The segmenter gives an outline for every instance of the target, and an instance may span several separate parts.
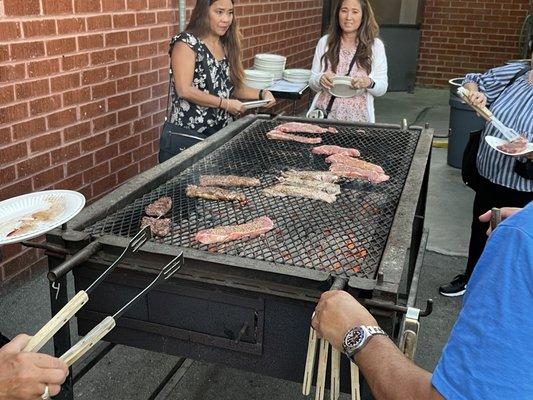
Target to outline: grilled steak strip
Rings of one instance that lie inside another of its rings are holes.
[[[263,190],[263,194],[269,197],[284,197],[288,196],[295,197],[302,197],[322,201],[329,203],[332,203],[337,200],[335,195],[320,191],[314,188],[294,186],[290,185],[282,184],[277,184]]]
[[[164,219],[160,219],[149,217],[143,217],[141,221],[141,229],[145,227],[145,226],[149,226],[152,233],[157,236],[164,237],[170,234],[171,228],[171,219],[168,218]]]
[[[327,155],[340,154],[353,157],[360,157],[360,151],[354,148],[347,148],[334,145],[320,145],[322,146],[317,146],[312,149],[312,154],[323,155]]]
[[[273,221],[267,216],[262,216],[244,224],[215,227],[211,229],[201,230],[195,236],[196,240],[204,244],[218,243],[241,239],[257,237],[273,229],[274,225]]]
[[[312,189],[334,195],[337,195],[341,193],[340,186],[336,184],[332,183],[319,181],[315,180],[307,180],[294,176],[288,178],[284,177],[277,178],[282,184],[291,186],[295,186]]]
[[[524,136],[521,136],[515,140],[511,142],[505,143],[501,145],[497,146],[497,148],[504,152],[511,154],[514,154],[522,152],[527,147],[528,141]]]
[[[314,124],[294,122],[289,122],[277,126],[275,129],[279,131],[290,133],[294,132],[297,133],[338,133],[337,129],[332,127],[323,128],[319,126]]]
[[[330,167],[330,171],[340,176],[348,178],[352,178],[366,180],[375,183],[380,183],[389,180],[390,178],[389,176],[375,171],[353,167],[343,164],[337,163],[333,163]]]
[[[313,144],[318,144],[322,142],[322,139],[318,137],[309,138],[280,131],[274,129],[266,133],[267,138],[272,140],[293,141],[302,143]]]
[[[282,177],[288,178],[295,177],[300,179],[325,182],[334,183],[338,181],[339,177],[328,171],[306,171],[288,170],[281,173]]]
[[[256,178],[246,177],[230,175],[201,175],[199,179],[199,186],[205,186],[234,187],[256,187],[261,185],[260,180]]]
[[[165,196],[158,199],[152,203],[145,207],[145,212],[146,214],[153,217],[159,217],[164,215],[170,211],[172,207],[172,201],[170,197]]]
[[[383,167],[356,158],[350,157],[340,154],[335,154],[326,158],[326,163],[334,163],[343,164],[348,166],[377,172],[383,174],[384,172]]]
[[[202,198],[210,200],[225,201],[235,201],[246,202],[247,200],[246,196],[242,193],[221,188],[217,187],[212,187],[204,186],[200,187],[193,185],[188,185],[186,189],[186,195],[189,197],[195,197]]]

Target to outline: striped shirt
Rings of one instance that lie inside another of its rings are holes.
[[[477,84],[480,92],[484,93],[487,98],[487,104],[495,116],[505,125],[526,136],[529,142],[533,142],[533,84],[529,83],[527,73],[518,78],[509,88],[505,87],[519,71],[524,68],[524,64],[512,64],[492,69],[482,74],[467,74],[463,83],[473,82]],[[485,136],[493,136],[505,139],[501,132],[491,124],[487,123],[481,138],[477,159],[477,166],[480,174],[493,183],[523,192],[533,192],[533,180],[523,178],[514,172],[516,157],[507,156],[495,150],[484,140]]]

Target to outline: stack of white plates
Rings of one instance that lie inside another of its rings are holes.
[[[306,69],[288,69],[283,72],[283,79],[289,82],[298,83],[308,83],[311,75],[311,71]]]
[[[254,59],[254,69],[257,70],[264,71],[272,73],[275,80],[279,80],[283,78],[283,72],[285,68],[286,61],[286,57],[274,54],[268,54],[257,54]]]
[[[264,89],[271,85],[273,81],[273,75],[271,72],[258,70],[245,70],[245,85],[253,88],[260,89]]]

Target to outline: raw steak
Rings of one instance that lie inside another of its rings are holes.
[[[256,178],[246,177],[230,175],[201,175],[199,179],[199,186],[210,186],[229,187],[233,186],[238,187],[256,187],[261,185],[260,180]]]
[[[352,167],[366,170],[373,171],[383,174],[384,172],[383,167],[356,158],[350,157],[340,154],[335,154],[326,158],[326,163],[334,163],[346,165]]]
[[[338,181],[339,177],[328,171],[306,171],[288,170],[281,173],[282,177],[289,178],[294,177],[307,180],[321,181],[324,182],[334,183]]]
[[[221,188],[217,187],[202,186],[200,187],[193,185],[188,185],[186,191],[186,195],[189,197],[195,197],[202,198],[210,200],[227,201],[233,201],[246,202],[247,200],[246,196],[242,193]]]
[[[317,125],[306,123],[293,122],[289,122],[277,126],[275,129],[284,132],[290,133],[294,132],[307,133],[338,133],[337,129],[332,127],[324,128]]]
[[[528,141],[524,136],[519,136],[521,137],[511,142],[505,143],[501,145],[497,146],[497,148],[506,153],[513,154],[519,153],[523,151],[527,147]]]
[[[330,171],[340,176],[348,178],[353,178],[367,180],[374,183],[380,183],[389,180],[390,178],[389,176],[375,171],[353,167],[344,164],[334,163],[330,166]]]
[[[267,216],[262,216],[244,224],[236,225],[222,226],[199,231],[196,235],[196,240],[204,244],[208,244],[224,242],[241,239],[257,237],[273,229],[274,225],[273,221]]]
[[[164,219],[160,219],[149,217],[143,217],[141,221],[141,229],[145,227],[145,226],[149,226],[152,233],[157,236],[164,237],[170,233],[171,229],[171,219],[168,218]]]
[[[318,137],[314,137],[310,138],[292,134],[280,131],[273,129],[275,130],[268,131],[266,135],[268,139],[274,140],[293,141],[302,143],[313,144],[318,144],[322,142],[322,139]]]
[[[329,203],[332,203],[337,200],[335,195],[320,191],[314,188],[305,187],[301,187],[283,184],[277,184],[263,190],[263,195],[270,197],[276,197],[274,196],[284,197],[288,196],[295,197],[302,197],[322,201]]]
[[[341,190],[339,185],[332,183],[314,180],[307,180],[294,176],[289,178],[283,177],[278,178],[279,181],[285,185],[302,187],[304,188],[308,188],[323,192],[330,194],[336,195],[340,194]]]
[[[354,148],[348,148],[332,145],[323,145],[321,146],[317,146],[312,149],[312,154],[323,155],[327,155],[340,154],[353,157],[360,157],[360,151]]]
[[[171,210],[172,206],[172,201],[170,197],[165,196],[158,199],[152,203],[145,207],[145,212],[146,214],[153,217],[159,217],[164,215]]]

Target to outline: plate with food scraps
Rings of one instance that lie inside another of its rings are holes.
[[[246,109],[250,109],[255,108],[266,106],[269,102],[269,100],[254,100],[256,101],[251,101],[243,102],[243,104]]]
[[[353,97],[362,93],[364,91],[361,89],[356,89],[352,86],[351,82],[352,78],[349,76],[336,76],[332,78],[333,86],[329,89],[329,93],[335,97],[344,98],[348,98]]]
[[[68,190],[48,190],[44,191],[31,193],[19,196],[0,202],[0,245],[19,242],[39,236],[67,222],[79,213],[83,208],[85,204],[85,197],[81,194],[77,192]]]
[[[494,149],[499,152],[509,156],[521,156],[531,152],[533,152],[533,143],[531,142],[526,144],[523,150],[515,152],[510,152],[503,150],[500,148],[502,145],[509,144],[509,141],[499,138],[492,136],[485,136],[485,141]]]

